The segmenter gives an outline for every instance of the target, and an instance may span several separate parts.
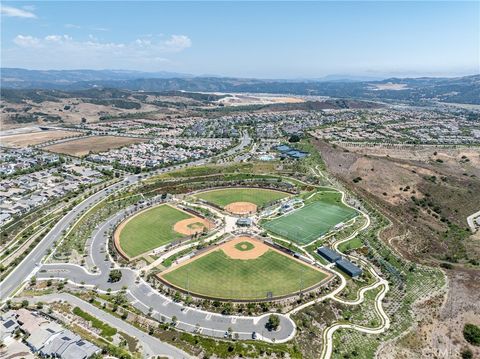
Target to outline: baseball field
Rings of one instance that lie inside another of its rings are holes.
[[[257,188],[226,188],[224,189],[218,189],[195,194],[195,197],[199,198],[223,208],[233,213],[244,213],[255,212],[257,208],[265,205],[269,203],[289,196],[289,194],[284,192],[267,189]]]
[[[207,252],[161,274],[162,278],[174,286],[190,293],[221,299],[244,300],[256,300],[292,294],[313,286],[326,279],[328,275],[324,272],[267,246],[262,242],[246,238],[239,238]]]
[[[164,204],[159,206],[140,212],[123,223],[118,228],[115,234],[115,239],[123,253],[132,258],[186,236],[202,230],[211,227],[211,223],[201,218],[195,216],[169,205]]]
[[[306,202],[305,206],[262,224],[263,227],[273,233],[279,235],[302,245],[307,244],[318,238],[322,235],[330,231],[336,224],[347,221],[357,215],[357,212],[353,209],[344,205],[339,201],[332,200],[332,196],[328,195],[323,199],[322,195],[318,195]]]

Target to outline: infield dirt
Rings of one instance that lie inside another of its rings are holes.
[[[206,228],[208,230],[213,228],[213,224],[209,221],[205,219],[198,217],[191,218],[185,219],[175,223],[173,230],[177,232],[186,235],[192,235],[201,232]]]
[[[224,207],[225,210],[233,214],[247,214],[254,213],[257,211],[257,207],[258,206],[253,203],[249,202],[233,202]]]
[[[258,258],[271,248],[262,242],[251,237],[237,237],[232,240],[228,242],[221,246],[221,248],[226,255],[233,259],[240,259],[245,260]],[[234,247],[241,242],[248,242],[255,246],[251,249],[242,251]]]

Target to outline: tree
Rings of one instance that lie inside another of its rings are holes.
[[[278,315],[272,314],[269,317],[268,322],[267,320],[266,328],[271,331],[273,330],[277,330],[280,324],[280,319]]]
[[[291,143],[299,142],[300,140],[300,136],[296,134],[295,134],[291,136],[290,137],[288,141]]]
[[[110,271],[109,276],[109,282],[115,283],[116,282],[120,281],[122,277],[122,272],[118,269],[114,269]]]
[[[177,322],[177,317],[175,316],[174,315],[171,319],[172,326],[176,326]]]
[[[473,324],[468,323],[464,325],[463,333],[464,337],[467,342],[475,346],[480,346],[480,327],[477,326]]]
[[[22,308],[28,307],[29,303],[28,300],[23,300],[21,303]]]
[[[461,353],[461,355],[462,359],[472,359],[473,357],[473,352],[469,349],[468,348],[464,349]]]
[[[126,297],[124,293],[119,292],[113,297],[113,301],[116,305],[121,306],[126,305],[124,304],[128,303],[128,299]]]

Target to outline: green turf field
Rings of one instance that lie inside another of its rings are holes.
[[[165,279],[174,285],[195,294],[199,294],[221,299],[259,299],[266,298],[268,292],[272,292],[272,296],[279,296],[297,292],[300,288],[304,289],[312,286],[326,278],[326,274],[270,249],[257,259],[242,260],[229,258],[222,250],[217,250],[163,275]]]
[[[229,188],[225,189],[221,189],[198,193],[195,197],[199,198],[217,205],[217,206],[224,207],[233,202],[250,202],[255,204],[260,207],[264,205],[282,198],[289,196],[289,194],[284,192],[258,188]]]
[[[176,222],[193,217],[191,215],[167,205],[160,205],[139,214],[126,223],[120,234],[120,245],[124,252],[131,258],[148,251],[168,243],[176,239],[184,237],[185,236],[174,231],[173,227]]]
[[[328,193],[322,195],[320,194],[307,201],[304,207],[282,216],[264,223],[261,225],[266,229],[274,233],[300,244],[307,244],[311,242],[332,229],[338,223],[347,221],[356,216],[357,212],[354,210],[338,202],[333,198],[335,197]],[[325,200],[321,199],[325,196]]]

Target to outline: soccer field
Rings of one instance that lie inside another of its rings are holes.
[[[289,194],[284,192],[266,189],[256,188],[227,188],[225,189],[219,189],[195,194],[195,197],[205,200],[218,206],[223,207],[235,202],[250,202],[260,207],[264,205],[282,198],[289,196]]]
[[[337,224],[348,220],[356,216],[357,212],[353,209],[340,204],[321,201],[314,201],[297,210],[267,222],[262,225],[267,230],[300,244],[307,244],[311,242],[332,229]]]
[[[179,221],[194,217],[184,212],[179,210],[168,205],[161,205],[142,212],[128,220],[125,224],[123,228],[119,228],[119,243],[122,250],[131,258],[185,236],[173,230],[174,225]]]
[[[229,258],[222,250],[218,249],[160,276],[173,285],[192,293],[220,299],[249,299],[253,300],[267,298],[269,291],[273,297],[291,294],[303,289],[311,287],[325,279],[327,275],[319,270],[303,264],[296,260],[270,249],[258,258],[245,260]]]

